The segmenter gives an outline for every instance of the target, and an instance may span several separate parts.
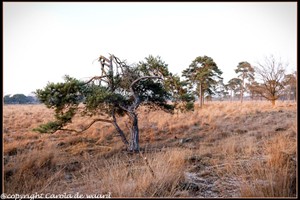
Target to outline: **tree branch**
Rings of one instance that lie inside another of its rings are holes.
[[[95,76],[93,77],[88,81],[83,84],[85,85],[93,81],[94,80],[99,80],[100,79],[102,81],[108,82],[102,78],[104,78],[108,76],[106,75],[104,76]]]
[[[99,121],[105,122],[108,123],[113,123],[113,121],[111,120],[102,119],[98,118],[99,119],[94,119],[90,124],[83,129],[79,131],[74,129],[71,129],[61,128],[57,130],[70,131],[78,133],[81,133],[85,131],[90,128],[93,124]]]
[[[129,109],[125,107],[120,104],[118,104],[119,107],[127,112],[131,112],[130,111]]]
[[[102,59],[108,62],[110,62],[110,60],[105,57],[101,55],[99,57],[99,61]]]

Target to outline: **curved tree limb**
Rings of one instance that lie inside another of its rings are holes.
[[[103,119],[97,118],[99,119],[94,119],[90,124],[83,129],[81,130],[77,130],[73,129],[61,128],[57,130],[69,131],[79,133],[81,133],[85,131],[90,128],[93,124],[100,121],[103,122],[109,123],[113,123],[113,121],[111,120]]]
[[[102,60],[109,62],[111,61],[105,57],[101,55],[99,57],[99,61]]]
[[[118,104],[119,107],[129,113],[131,111],[129,109],[120,104]]]
[[[102,78],[106,78],[108,76],[106,75],[104,76],[95,76],[93,77],[88,81],[83,84],[85,85],[93,81],[94,80],[100,80],[106,82],[108,82]]]

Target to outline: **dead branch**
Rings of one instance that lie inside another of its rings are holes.
[[[107,75],[103,76],[95,76],[93,77],[88,81],[83,84],[85,85],[93,81],[94,80],[99,80],[103,81],[107,83],[108,82],[104,79],[102,79],[107,77]]]
[[[99,61],[103,60],[109,62],[111,61],[105,57],[101,55],[100,54]]]
[[[65,131],[69,131],[79,133],[81,133],[85,131],[90,128],[93,124],[100,121],[108,123],[113,123],[113,121],[111,120],[103,119],[97,118],[99,119],[94,119],[90,124],[83,129],[79,131],[80,130],[71,129],[63,128],[57,129],[60,130]]]

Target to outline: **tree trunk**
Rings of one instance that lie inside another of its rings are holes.
[[[140,151],[139,144],[139,137],[138,120],[137,115],[134,113],[130,113],[131,121],[132,121],[131,134],[130,142],[129,147],[129,151],[134,152],[138,152]]]
[[[202,108],[202,91],[201,82],[199,85],[199,107]]]
[[[241,91],[241,93],[240,97],[241,103],[243,103],[243,99],[244,87],[244,77],[243,79]]]
[[[276,100],[274,99],[271,100],[272,106],[276,106],[275,105]]]

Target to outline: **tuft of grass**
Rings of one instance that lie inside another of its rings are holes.
[[[264,144],[266,152],[266,159],[259,161],[243,172],[244,176],[244,183],[241,188],[241,195],[244,197],[289,197],[296,196],[296,142],[283,135],[279,135]]]
[[[185,163],[186,158],[191,154],[191,151],[178,149],[168,149],[167,151],[158,153],[149,153],[141,155],[131,155],[115,156],[103,162],[101,169],[96,163],[91,163],[87,170],[90,171],[79,178],[86,184],[93,182],[97,184],[89,187],[88,191],[94,191],[98,190],[104,193],[112,192],[111,193],[113,197],[170,197],[175,195],[179,184],[184,178],[183,174],[186,162]],[[147,157],[147,163],[145,160]]]
[[[14,193],[25,194],[29,191],[34,192],[38,192],[46,185],[48,180],[50,180],[53,175],[57,169],[54,157],[55,156],[53,151],[43,151],[33,150],[30,157],[23,156],[19,156],[19,159],[12,162],[14,164],[6,165],[4,173],[5,175],[4,180],[6,184],[4,186],[5,191],[9,193]]]

